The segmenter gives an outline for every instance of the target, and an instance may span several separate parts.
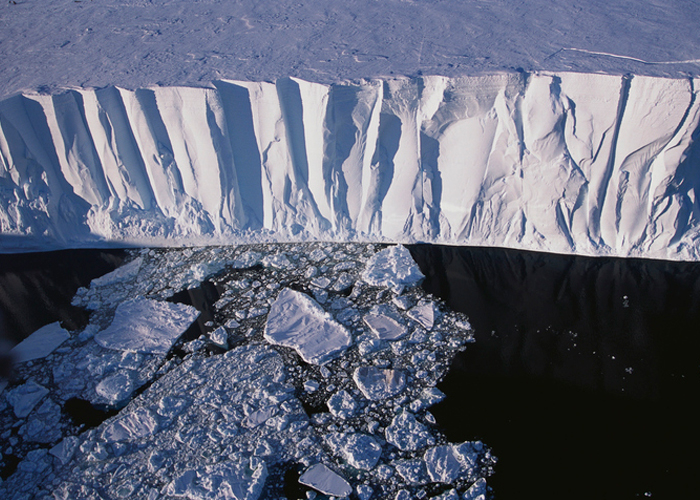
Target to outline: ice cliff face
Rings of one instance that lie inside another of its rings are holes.
[[[522,248],[571,253],[700,260],[700,162],[698,81],[565,73],[556,75],[517,73],[465,78],[421,77],[322,85],[289,78],[272,83],[218,81],[208,88],[164,87],[133,90],[111,87],[95,90],[75,89],[56,95],[18,95],[0,103],[0,242],[3,251],[34,247],[91,246],[103,244],[191,244],[302,239],[423,241]]]

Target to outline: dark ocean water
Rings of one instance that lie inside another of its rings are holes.
[[[479,438],[491,446],[499,461],[491,483],[499,500],[522,498],[556,499],[697,498],[697,482],[700,412],[696,401],[700,395],[700,264],[627,259],[575,257],[499,249],[424,246],[411,246],[411,252],[427,277],[422,287],[445,300],[450,307],[468,314],[477,340],[454,360],[453,366],[440,387],[448,397],[432,411],[452,442]]]

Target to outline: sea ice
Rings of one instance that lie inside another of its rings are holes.
[[[142,297],[138,297],[121,304],[117,307],[113,321],[109,327],[95,335],[94,339],[99,345],[111,349],[144,353],[165,354],[185,330],[189,327],[199,314],[196,308],[188,305],[158,301]]]
[[[432,302],[428,302],[426,303],[422,303],[412,308],[408,311],[408,316],[412,319],[419,323],[427,330],[432,330],[435,320],[435,309]]]
[[[31,380],[26,383],[8,392],[6,398],[12,407],[15,414],[18,418],[26,418],[32,410],[49,392],[49,390]]]
[[[430,435],[426,426],[418,422],[413,414],[409,412],[403,411],[395,416],[390,425],[386,428],[385,432],[386,440],[398,448],[403,451],[414,451],[424,447],[428,442]]]
[[[366,398],[375,401],[386,399],[398,394],[404,389],[406,382],[406,378],[405,374],[402,370],[384,369],[372,366],[358,367],[354,372],[353,379]]]
[[[312,299],[303,293],[288,289],[283,289],[272,305],[266,323],[264,337],[271,343],[288,347],[294,348],[305,361],[312,364],[321,365],[332,359],[351,345],[351,337],[348,331],[328,314]]]
[[[354,415],[358,407],[357,402],[344,389],[336,393],[328,399],[327,403],[330,413],[339,418],[345,419]]]
[[[248,459],[241,455],[237,454],[232,459],[203,467],[197,470],[188,470],[182,473],[166,487],[165,494],[172,496],[183,496],[187,498],[199,500],[256,500],[260,497],[267,475],[267,468],[264,461],[256,457],[252,457]]]
[[[361,470],[371,470],[378,462],[382,453],[382,449],[375,439],[365,434],[355,433],[344,437],[344,441],[340,448],[343,456],[351,466]]]
[[[396,340],[404,337],[407,333],[407,327],[401,324],[392,318],[388,316],[380,314],[369,314],[363,317],[364,321],[377,338],[384,340]]]
[[[60,326],[59,322],[54,322],[37,330],[14,347],[10,352],[15,362],[20,363],[45,357],[52,352],[66,340],[70,338],[70,334]]]
[[[424,277],[408,250],[402,245],[397,245],[382,250],[373,255],[368,262],[362,275],[362,279],[370,285],[375,286],[389,288],[397,286],[410,286],[416,284],[421,281]]]
[[[318,463],[312,466],[299,477],[299,482],[312,488],[324,494],[339,497],[347,497],[352,493],[352,489],[347,481],[342,477],[330,469],[326,465]]]
[[[124,401],[129,398],[135,389],[131,370],[125,370],[110,375],[98,383],[95,389],[96,393],[112,404],[117,404]]]
[[[135,410],[120,416],[107,425],[102,434],[103,438],[108,442],[116,442],[132,440],[152,435],[157,430],[158,422],[152,412],[145,408],[139,408]]]
[[[464,500],[486,500],[487,488],[487,483],[484,478],[480,478],[464,493]]]
[[[462,474],[471,472],[476,465],[478,454],[483,448],[483,444],[477,441],[475,442],[467,442],[459,444],[453,444],[436,446],[427,450],[424,455],[424,460],[426,464],[429,475],[434,482],[447,483],[451,483],[457,479]]]

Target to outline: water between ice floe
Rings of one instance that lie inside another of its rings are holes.
[[[700,444],[694,403],[700,388],[697,326],[700,322],[700,264],[627,259],[573,257],[510,250],[430,246],[411,246],[412,254],[427,277],[423,288],[445,300],[450,307],[468,314],[478,341],[458,356],[440,388],[449,396],[432,411],[452,442],[478,438],[489,444],[500,461],[490,482],[498,499],[518,498],[527,491],[541,498],[661,498],[688,493],[696,462],[687,458]],[[69,302],[76,288],[118,265],[123,255],[117,252],[75,250],[22,256],[0,255],[0,302],[5,336],[20,339],[38,326],[21,327],[28,321],[82,321]],[[211,282],[204,282],[200,288],[187,290],[170,300],[194,304],[203,314],[193,326],[192,339],[207,330],[207,309],[220,295]]]

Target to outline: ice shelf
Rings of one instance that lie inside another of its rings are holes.
[[[309,240],[419,241],[520,248],[569,253],[699,260],[700,220],[695,186],[700,156],[697,140],[700,111],[697,80],[571,73],[521,72],[457,78],[430,76],[322,84],[287,77],[273,82],[216,81],[203,88],[182,87],[73,89],[51,95],[21,94],[0,102],[0,237],[3,252],[52,247],[137,244],[150,245]]]

